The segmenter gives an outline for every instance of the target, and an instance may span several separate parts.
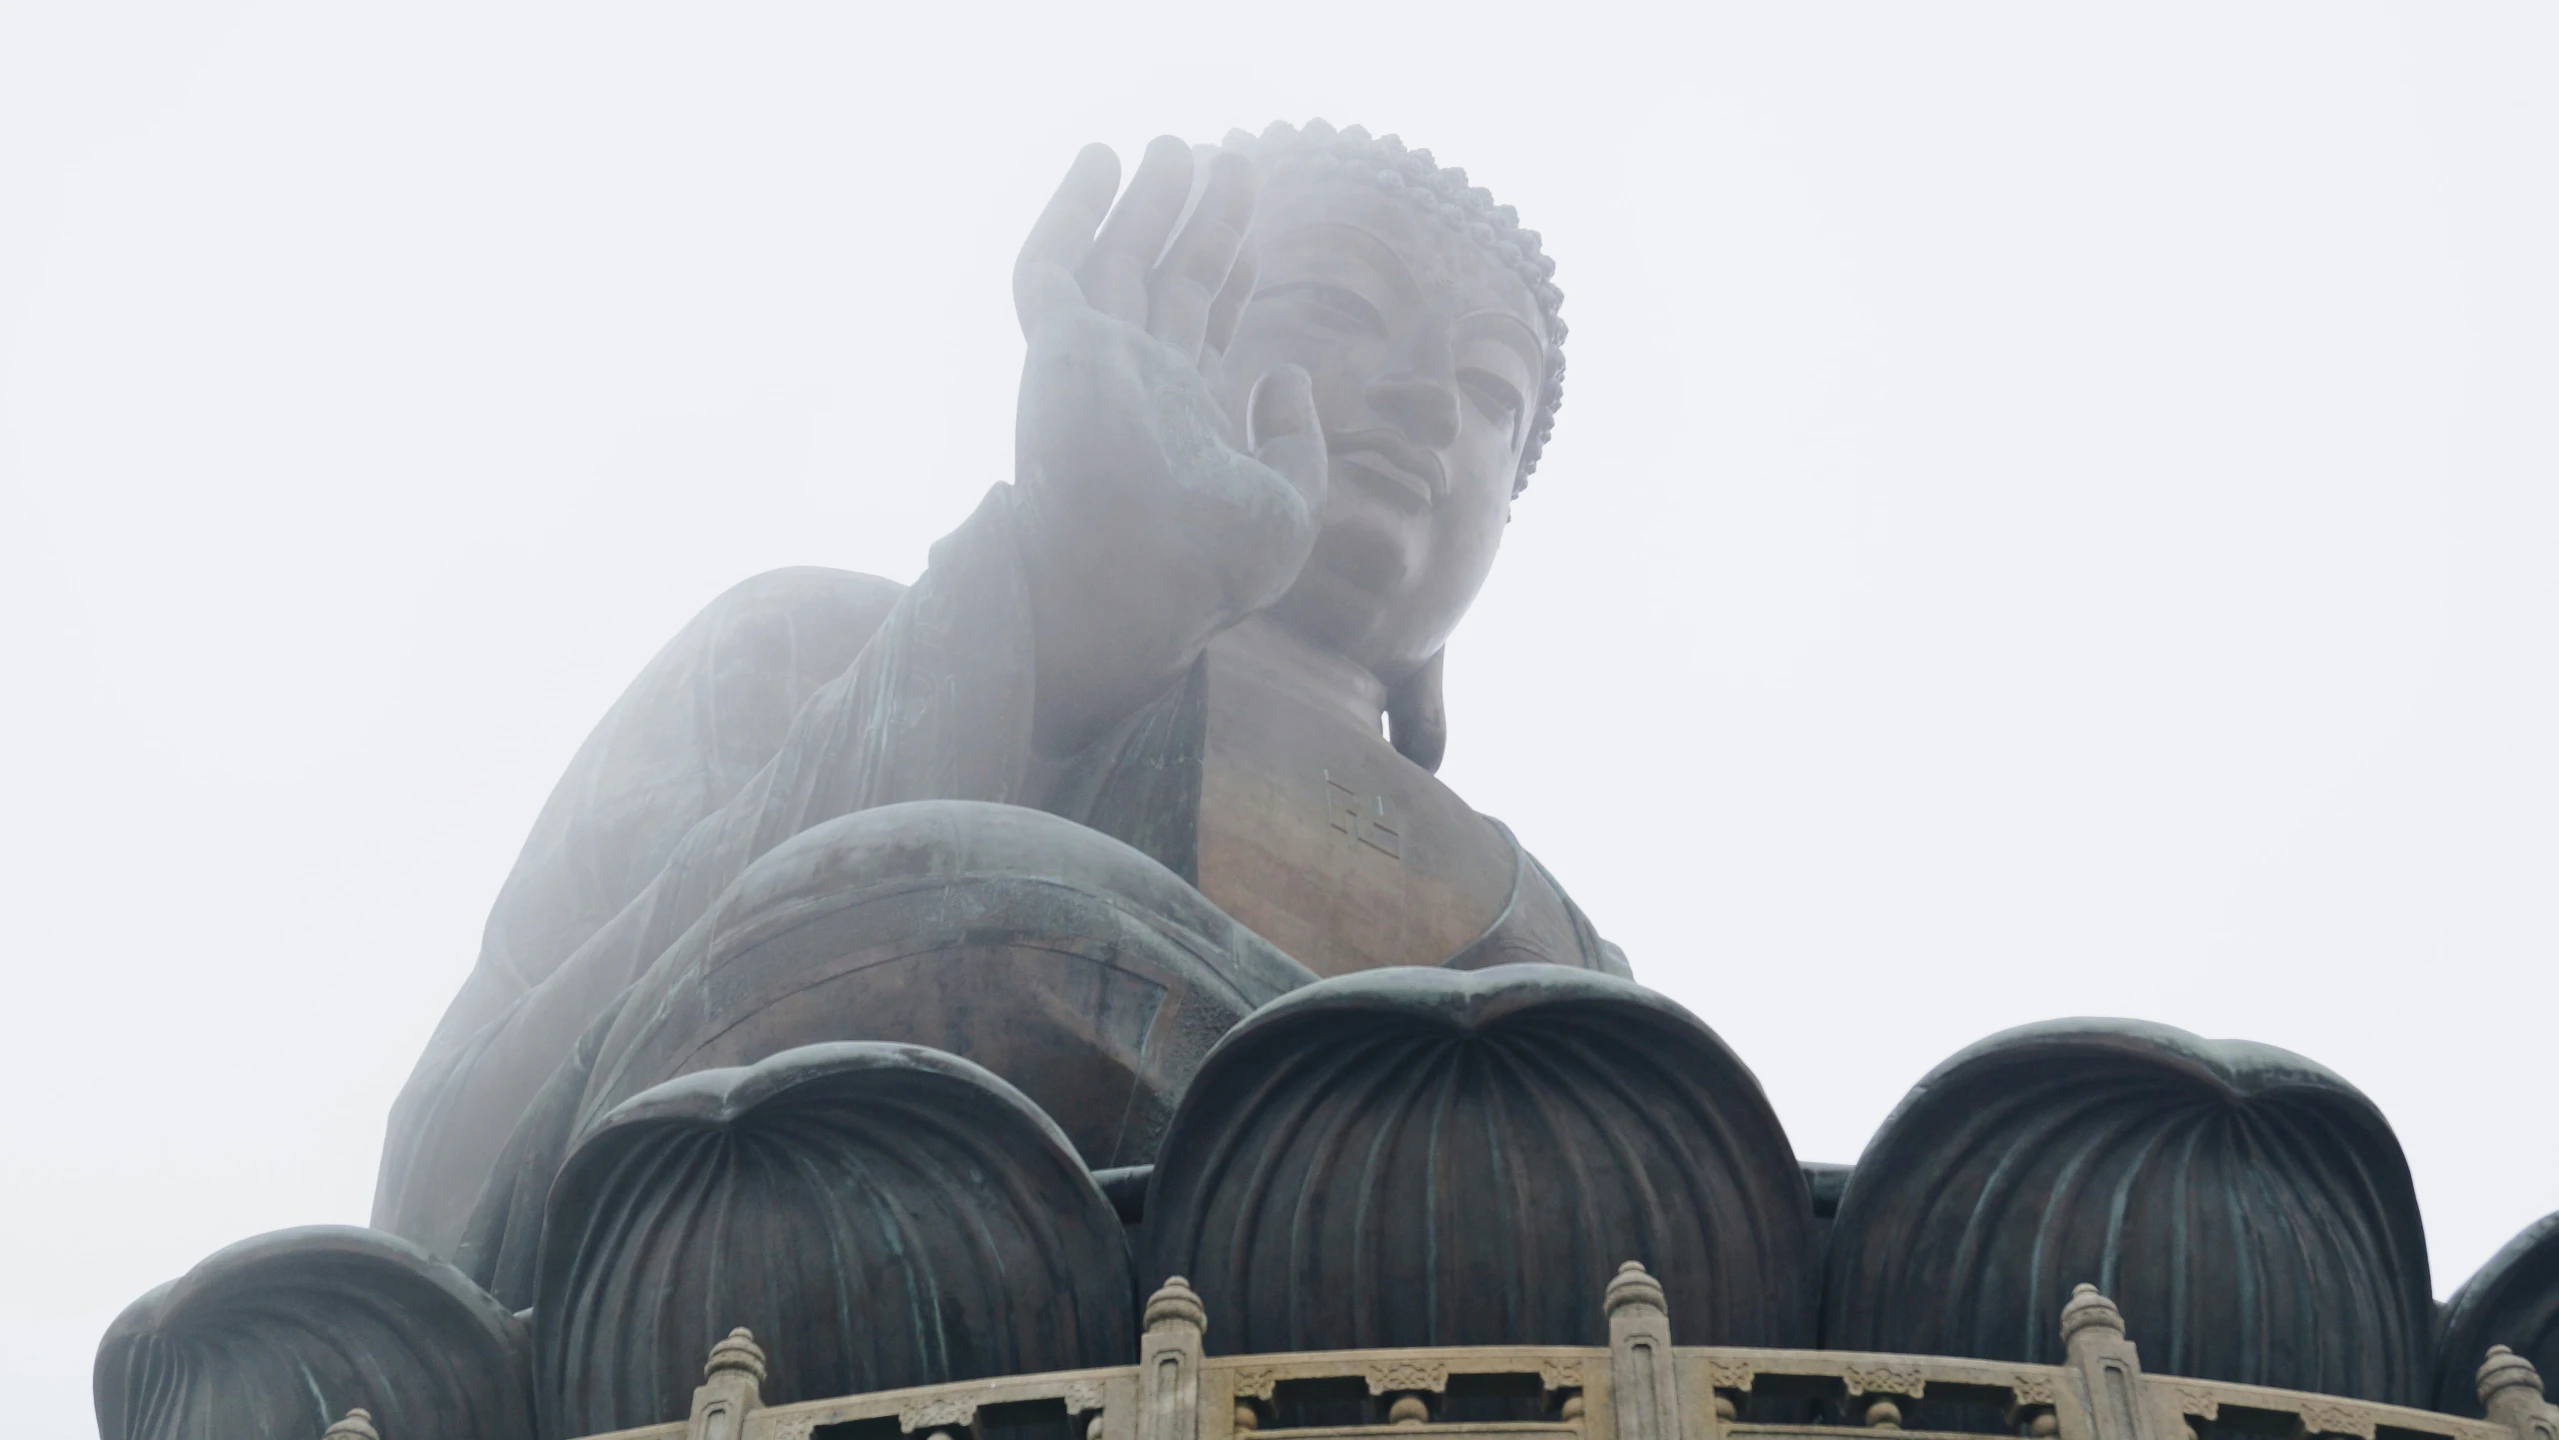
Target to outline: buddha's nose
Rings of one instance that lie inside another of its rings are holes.
[[[1436,450],[1454,442],[1460,428],[1460,398],[1454,376],[1408,372],[1379,378],[1370,387],[1370,403],[1377,413],[1413,443]]]

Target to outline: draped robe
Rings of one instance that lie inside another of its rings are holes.
[[[1189,1071],[1218,1032],[1312,973],[1210,904],[1192,885],[1203,721],[1201,668],[1146,700],[1089,750],[1061,764],[1033,753],[1034,634],[1012,486],[1000,484],[934,552],[913,587],[829,570],[778,571],[724,595],[656,658],[581,750],[539,820],[492,913],[479,958],[393,1108],[373,1222],[489,1274],[523,1273],[546,1182],[579,1129],[655,1080],[815,1038],[901,1039],[971,1053],[1051,1109],[1093,1166],[1144,1162]],[[1628,973],[1544,869],[1520,850],[1512,897],[1499,920],[1447,962],[1469,967],[1531,958]],[[855,890],[866,896],[818,957],[785,931]],[[906,937],[951,924],[943,955]],[[887,945],[903,969],[859,973]],[[748,973],[766,990],[739,998]]]

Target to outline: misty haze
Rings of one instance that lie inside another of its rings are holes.
[[[2559,856],[2558,17],[2534,7],[1448,9],[1000,13],[39,5],[0,22],[0,585],[7,597],[12,1042],[0,1366],[29,1435],[1157,1440],[1454,1424],[1475,1440],[1820,1440],[1819,1430],[2140,1440],[2332,1435],[2547,1440],[2537,1367],[2559,1363],[2559,1156],[2531,1140]]]

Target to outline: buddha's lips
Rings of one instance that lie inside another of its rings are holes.
[[[1348,461],[1353,473],[1391,502],[1418,513],[1432,509],[1445,491],[1444,469],[1437,454],[1415,447],[1391,432],[1373,430],[1327,437],[1328,453],[1335,461]]]

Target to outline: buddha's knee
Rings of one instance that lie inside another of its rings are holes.
[[[1208,1044],[1256,1007],[1313,977],[1159,864],[1125,844],[1044,812],[999,805],[936,800],[859,812],[811,829],[762,857],[733,885],[693,934],[638,983],[581,1108],[588,1114],[675,1074],[752,1062],[797,1046],[842,1039],[929,1045],[986,1066],[1046,1109],[1095,1168],[1144,1162]]]

